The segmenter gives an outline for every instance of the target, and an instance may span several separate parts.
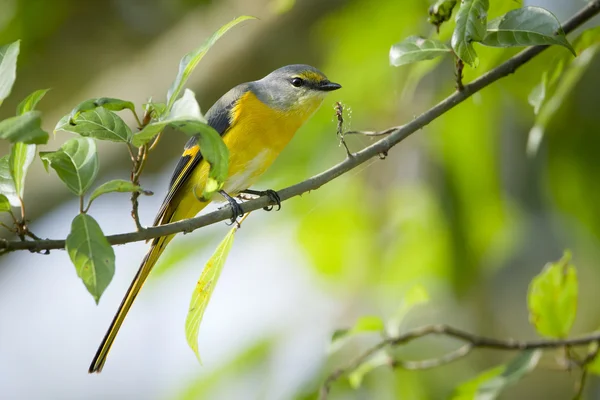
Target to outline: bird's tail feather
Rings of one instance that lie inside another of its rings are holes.
[[[152,245],[152,246],[142,262],[140,267],[129,288],[110,326],[103,339],[89,368],[89,373],[101,372],[107,357],[109,351],[120,328],[130,308],[147,278],[150,272],[169,242],[171,241],[174,235],[158,238]]]

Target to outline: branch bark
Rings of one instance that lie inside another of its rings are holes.
[[[513,73],[520,67],[545,50],[549,46],[534,46],[526,49],[497,67],[491,70],[469,84],[465,85],[462,91],[457,91],[407,124],[390,128],[380,132],[370,134],[374,136],[386,136],[375,143],[350,156],[340,163],[327,170],[304,181],[284,189],[278,192],[281,201],[315,190],[361,164],[380,154],[386,154],[393,147],[476,93],[496,81]],[[106,237],[111,245],[117,245],[146,240],[181,232],[188,233],[205,226],[229,219],[232,213],[230,206],[226,206],[221,209],[201,216],[159,226],[147,228],[134,232],[113,235]],[[0,251],[4,253],[19,250],[27,250],[35,252],[65,248],[65,240],[7,241],[2,240],[0,244]],[[566,34],[571,32],[600,12],[600,0],[595,0],[590,2],[562,25]],[[242,207],[244,214],[270,205],[273,205],[266,196],[243,203]]]
[[[509,351],[519,351],[539,349],[543,350],[583,346],[600,342],[600,332],[595,332],[586,336],[568,339],[523,341],[511,339],[505,340],[481,336],[445,325],[427,325],[404,333],[398,336],[385,339],[366,351],[345,367],[339,368],[329,375],[321,388],[319,398],[324,400],[328,397],[332,384],[340,378],[352,372],[366,362],[374,355],[387,347],[404,345],[417,339],[432,335],[444,336],[458,340],[466,344],[453,351],[438,358],[419,361],[401,361],[395,360],[390,363],[391,367],[410,369],[428,369],[455,361],[466,356],[474,349],[481,348]],[[597,354],[596,350],[591,359],[584,362],[590,363]]]

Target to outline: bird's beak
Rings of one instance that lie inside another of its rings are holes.
[[[332,91],[340,89],[342,86],[339,84],[333,82],[325,81],[319,85],[318,89],[324,91]]]

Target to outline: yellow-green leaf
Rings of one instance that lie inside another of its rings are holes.
[[[340,348],[352,337],[358,334],[366,333],[381,332],[385,329],[382,319],[376,316],[364,316],[359,318],[353,327],[348,329],[338,329],[333,333],[329,349],[329,353],[337,351]]]
[[[578,286],[576,269],[571,263],[571,256],[569,252],[565,252],[564,256],[559,261],[547,264],[541,273],[534,278],[529,286],[528,299],[528,305],[530,314],[529,319],[540,335],[552,338],[563,338],[567,337],[574,322],[577,310]]]
[[[36,151],[36,145],[33,144],[29,145],[18,142],[12,145],[9,161],[10,172],[14,183],[17,195],[23,200],[25,180],[28,169],[35,157]]]
[[[17,107],[17,115],[21,115],[26,112],[34,110],[39,102],[46,94],[50,89],[42,89],[36,91],[32,93],[23,100]]]
[[[198,337],[200,325],[206,308],[214,290],[230,250],[233,244],[235,234],[238,228],[235,225],[221,242],[211,257],[205,265],[201,275],[193,292],[185,324],[185,331],[188,344],[194,352],[199,361],[201,362],[198,346]]]
[[[241,16],[224,25],[210,37],[199,47],[184,55],[180,62],[178,73],[167,94],[167,103],[166,112],[170,111],[175,101],[185,85],[187,80],[199,62],[207,52],[216,42],[222,36],[233,27],[241,22],[255,18],[250,16]]]
[[[0,194],[0,212],[10,212],[11,210],[11,205],[9,200],[8,199],[4,194]]]

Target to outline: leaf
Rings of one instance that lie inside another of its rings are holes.
[[[400,327],[402,322],[411,310],[418,306],[429,302],[430,298],[425,288],[421,285],[415,285],[408,290],[404,295],[403,301],[395,314],[387,321],[387,332],[389,336],[398,336],[400,333]]]
[[[16,78],[16,68],[17,60],[20,50],[20,40],[7,45],[0,46],[0,105],[9,96]]]
[[[9,200],[8,199],[4,194],[0,194],[0,212],[10,212],[11,210],[11,205]]]
[[[428,39],[416,36],[411,36],[403,41],[396,44],[391,47],[389,57],[391,66],[399,66],[425,60],[429,60],[451,52],[451,48],[438,40]]]
[[[199,362],[201,362],[198,347],[198,339],[199,329],[203,316],[205,310],[211,297],[233,243],[237,228],[235,225],[220,243],[214,253],[205,265],[201,275],[193,292],[185,324],[186,337],[188,344],[195,354]]]
[[[78,275],[83,281],[88,291],[94,298],[97,304],[101,296],[113,277],[115,270],[115,259],[114,250],[106,238],[97,222],[90,216],[86,214],[78,214],[72,222],[71,230],[66,240],[66,249],[72,262],[75,266]]]
[[[47,171],[49,166],[53,168],[61,179],[73,193],[79,196],[83,195],[92,184],[98,172],[99,166],[96,145],[93,139],[77,137],[69,140],[63,144],[59,150],[52,152],[40,152],[40,156]]]
[[[479,42],[483,40],[485,36],[487,28],[487,14],[489,7],[489,0],[463,0],[455,18],[456,24],[451,41],[451,45],[457,55],[463,62],[475,68],[479,62],[477,55],[472,45],[474,41]]]
[[[333,333],[329,349],[329,353],[332,353],[338,350],[351,338],[359,334],[377,332],[382,332],[385,328],[382,319],[376,316],[364,316],[359,318],[353,327],[349,329],[341,329],[337,330]]]
[[[9,155],[0,158],[0,193],[6,196],[12,206],[19,207],[20,203],[12,176],[10,170]]]
[[[455,6],[456,6],[457,0],[439,0],[429,8],[429,15],[428,22],[438,27],[444,22],[450,20],[452,12]]]
[[[582,78],[593,60],[595,55],[600,49],[600,44],[596,44],[587,48],[565,68],[560,62],[554,72],[554,77],[549,77],[548,87],[553,87],[551,96],[546,95],[546,99],[543,103],[538,112],[534,127],[530,130],[527,143],[527,152],[530,156],[536,153],[541,143],[544,133],[552,118],[575,88]]]
[[[548,81],[548,75],[546,70],[542,75],[542,81],[537,85],[534,88],[530,93],[528,97],[528,102],[534,109],[534,114],[537,115],[544,101],[546,96],[546,92]]]
[[[0,139],[6,139],[13,143],[18,142],[22,142],[28,144],[46,144],[49,138],[48,133],[41,129],[41,113],[38,111],[28,111],[21,115],[13,117],[0,121]]]
[[[128,109],[135,113],[135,108],[132,102],[114,98],[109,98],[103,97],[101,98],[96,98],[87,100],[81,103],[72,110],[70,114],[70,119],[74,119],[81,113],[88,111],[94,110],[99,107],[111,111],[120,111],[126,109]]]
[[[363,379],[366,374],[370,372],[374,369],[381,366],[390,365],[392,361],[390,357],[386,352],[382,350],[376,353],[367,361],[362,363],[348,375],[349,384],[353,389],[357,389],[361,386]]]
[[[576,269],[571,263],[571,254],[567,251],[559,261],[547,264],[541,273],[534,278],[529,286],[528,297],[529,319],[540,335],[552,338],[564,338],[568,336],[574,322],[577,310],[578,285]]]
[[[586,371],[587,371],[596,375],[600,375],[600,358],[598,355],[598,342],[592,342],[588,347],[588,354],[592,354],[596,353],[596,355],[591,362],[587,363],[585,366]]]
[[[139,147],[149,141],[168,126],[172,127],[198,139],[200,150],[203,157],[210,165],[209,176],[201,194],[204,199],[210,199],[213,194],[221,189],[228,174],[229,166],[229,152],[220,135],[209,125],[201,114],[193,92],[187,88],[185,93],[174,105],[168,119],[151,123],[142,130],[134,135],[132,141],[134,145]]]
[[[189,89],[185,89],[183,96],[174,103],[169,115],[167,119],[175,120],[182,119],[196,119],[206,123],[206,119],[202,116],[200,108],[193,91]]]
[[[170,124],[175,128],[191,136],[197,137],[201,153],[203,157],[210,165],[209,175],[203,190],[201,198],[206,200],[210,199],[214,193],[221,189],[228,175],[229,165],[229,152],[220,135],[210,125],[197,121],[177,121]]]
[[[104,194],[114,192],[141,192],[144,190],[139,186],[134,184],[130,181],[116,179],[118,180],[112,180],[101,185],[93,191],[89,199],[88,208],[92,201],[98,197]]]
[[[166,112],[169,112],[173,106],[176,99],[183,88],[186,82],[198,63],[215,43],[221,37],[230,29],[241,22],[250,19],[254,19],[254,17],[248,16],[241,16],[224,25],[209,38],[199,47],[184,55],[180,61],[178,73],[167,94],[167,103]]]
[[[17,115],[21,115],[29,111],[33,111],[39,102],[46,94],[50,89],[43,89],[35,91],[28,96],[18,105],[17,110]]]
[[[92,110],[76,113],[74,118],[70,114],[63,117],[57,124],[54,130],[56,131],[61,130],[78,134],[84,137],[90,137],[102,140],[107,140],[115,142],[129,142],[133,136],[131,130],[117,114],[102,107],[98,107]]]
[[[576,56],[575,50],[568,41],[559,21],[552,13],[545,9],[538,7],[525,7],[516,9],[510,11],[504,15],[493,20],[487,25],[487,33],[482,43],[487,46],[500,47],[507,47],[541,45],[560,45],[567,48]]]
[[[490,369],[480,374],[475,378],[462,384],[456,388],[451,398],[453,400],[492,400],[497,398],[505,388],[516,383],[536,367],[542,354],[542,350],[528,350],[521,353],[507,364]]]
[[[10,172],[14,183],[16,192],[19,197],[23,200],[25,180],[29,166],[31,165],[36,154],[36,145],[27,145],[23,143],[16,143],[12,146],[9,161]]]
[[[152,118],[157,118],[162,115],[165,114],[166,110],[166,104],[164,103],[155,103],[150,100],[148,103],[143,104],[144,110],[149,113],[154,117]]]

